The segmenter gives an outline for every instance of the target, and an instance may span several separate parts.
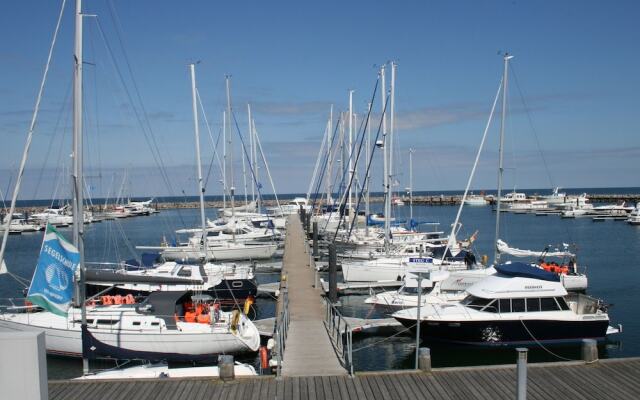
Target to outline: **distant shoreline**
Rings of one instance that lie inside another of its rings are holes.
[[[640,201],[640,187],[633,193],[586,193],[592,203],[615,203],[623,201],[631,206]],[[430,205],[435,206],[460,204],[463,194],[449,194],[425,195],[416,193],[413,197],[413,205]],[[152,203],[152,207],[158,210],[179,209],[193,209],[199,207],[199,202],[195,196],[183,198],[181,202],[174,198],[159,198]],[[33,201],[41,204],[25,204],[16,207],[16,212],[27,213],[39,212],[53,203],[55,208],[56,203],[50,200]],[[97,201],[88,207],[93,211],[113,210],[114,204]],[[205,201],[205,207],[211,209],[223,208],[224,203],[220,195],[220,199]],[[306,197],[303,195],[282,195],[278,200],[282,205],[295,197]],[[381,194],[377,193],[370,196],[371,203],[382,203],[384,198]],[[276,199],[264,199],[262,204],[266,207],[277,207]],[[407,194],[398,194],[394,196],[402,199],[407,206],[409,199]],[[244,205],[244,196],[236,196],[236,203],[238,207]],[[321,203],[323,196],[319,195],[316,202]],[[228,198],[226,205],[231,206]],[[567,194],[578,194],[572,193],[567,190]],[[364,198],[360,203],[364,205]],[[492,196],[488,192],[486,196]],[[311,202],[315,198],[311,196]]]

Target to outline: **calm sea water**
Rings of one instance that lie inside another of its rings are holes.
[[[640,253],[640,228],[621,222],[593,222],[589,219],[562,220],[557,216],[544,216],[503,214],[500,237],[514,247],[538,250],[548,245],[576,244],[579,264],[586,267],[589,280],[589,294],[611,303],[610,316],[613,324],[622,323],[625,330],[600,346],[600,357],[619,357],[640,356],[640,322],[637,318],[636,302],[640,299],[640,266],[637,260]],[[131,258],[135,252],[134,245],[158,245],[164,236],[170,237],[175,229],[187,226],[198,226],[198,210],[167,210],[157,215],[105,222],[86,226],[86,257],[88,261],[112,261]],[[394,331],[373,335],[354,335],[354,359],[356,370],[374,370],[412,368],[415,355],[415,341],[411,336],[403,334],[391,337]],[[511,363],[515,361],[515,351],[511,349],[477,349],[428,344],[432,350],[433,366],[450,366]],[[465,207],[461,221],[463,226],[458,237],[467,237],[478,229],[479,235],[474,245],[477,254],[492,255],[495,226],[495,214],[490,207]],[[30,277],[34,269],[43,233],[10,236],[6,261],[11,270],[21,276]],[[416,206],[414,210],[414,219],[440,222],[440,230],[449,230],[458,208],[451,206]],[[579,358],[581,349],[577,346],[554,347],[547,349],[531,348],[529,358],[531,362]],[[49,379],[72,377],[80,374],[81,366],[78,360],[48,357]],[[369,317],[382,317],[363,302],[366,295],[341,297],[341,310],[346,316]],[[0,297],[4,298],[20,296],[23,288],[7,275],[0,277]],[[257,299],[258,319],[274,316],[274,301],[267,299]],[[259,283],[273,282],[278,279],[278,274],[258,274]],[[408,218],[409,207],[405,206],[396,211],[398,219]],[[114,364],[106,362],[92,363],[93,368],[108,368]],[[247,362],[258,362],[252,355],[241,359]],[[64,229],[65,234],[70,235],[70,229]]]

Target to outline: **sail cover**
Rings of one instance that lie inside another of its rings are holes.
[[[47,224],[42,246],[38,261],[27,296],[29,301],[55,314],[66,316],[72,300],[74,289],[74,275],[80,260],[79,250],[71,244],[51,225]]]
[[[541,256],[550,257],[572,257],[576,256],[572,253],[567,251],[554,251],[556,252],[538,251],[524,250],[516,248],[509,247],[507,243],[501,240],[497,240],[497,247],[499,252],[504,254],[508,254],[517,257],[543,257]]]

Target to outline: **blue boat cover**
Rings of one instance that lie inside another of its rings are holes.
[[[537,279],[549,281],[560,281],[559,275],[525,263],[519,262],[513,262],[511,263],[500,264],[495,266],[496,271],[504,275],[516,277],[520,277]]]

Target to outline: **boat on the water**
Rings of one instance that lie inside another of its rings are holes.
[[[568,294],[557,275],[522,263],[501,264],[495,267],[498,273],[480,281],[467,289],[468,297],[457,303],[429,304],[421,307],[419,322],[417,308],[400,310],[392,316],[408,328],[415,330],[416,320],[420,325],[421,339],[473,345],[495,346],[549,343],[563,343],[580,341],[586,338],[602,340],[608,335],[620,332],[622,327],[611,327],[606,304],[602,301],[586,295],[576,293]]]
[[[171,368],[167,362],[157,362],[125,368],[111,369],[93,373],[76,378],[73,380],[118,380],[166,378],[186,378],[201,377],[216,378],[220,376],[220,370],[218,366],[182,367]],[[246,364],[236,362],[234,366],[234,376],[256,376],[258,375],[253,366]]]
[[[87,330],[83,336],[81,329],[81,309],[76,307],[69,308],[67,315],[59,315],[49,311],[43,311],[34,306],[9,307],[0,315],[0,331],[44,331],[46,336],[47,353],[71,357],[83,357],[83,344],[91,358],[142,359],[154,360],[185,361],[212,359],[217,355],[258,351],[260,336],[256,327],[244,314],[237,310],[230,312],[222,311],[210,297],[185,291],[180,292],[153,292],[141,303],[132,302],[134,296],[114,301],[121,304],[112,304],[114,299],[91,301],[87,307]]]

